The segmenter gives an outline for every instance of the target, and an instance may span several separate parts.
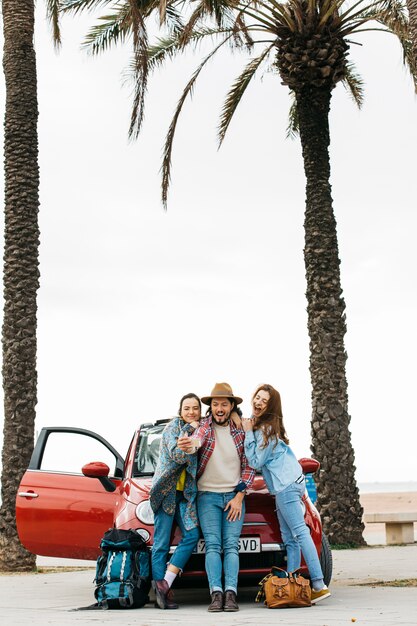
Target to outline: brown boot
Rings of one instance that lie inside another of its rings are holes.
[[[239,611],[239,607],[237,603],[236,594],[233,590],[226,590],[225,595],[223,609],[226,612],[234,612]]]
[[[223,593],[220,591],[215,591],[211,593],[211,598],[212,600],[208,608],[209,613],[210,612],[219,612],[223,611]]]
[[[154,581],[152,583],[155,593],[157,606],[161,609],[177,609],[178,605],[174,601],[173,592],[170,588],[166,580],[164,579],[158,581]]]

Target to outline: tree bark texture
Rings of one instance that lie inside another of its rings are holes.
[[[322,519],[324,531],[331,544],[343,544],[364,545],[362,509],[355,477],[354,455],[349,427],[347,384],[345,366],[347,357],[344,345],[345,325],[345,305],[341,290],[340,267],[336,226],[331,197],[329,147],[330,142],[328,120],[331,95],[330,88],[303,87],[296,95],[300,131],[306,180],[305,243],[304,255],[307,281],[308,327],[310,342],[310,370],[312,386],[312,454],[321,464],[318,480],[318,505]]]
[[[36,296],[39,283],[38,259],[39,233],[38,225],[39,187],[37,122],[38,118],[36,62],[33,42],[34,36],[34,0],[3,0],[4,53],[3,62],[6,86],[5,139],[5,227],[4,272],[3,370],[4,406],[4,440],[2,458],[2,505],[0,511],[0,569],[11,571],[27,570],[35,568],[35,557],[22,547],[17,536],[15,517],[15,501],[18,485],[29,463],[33,448],[35,411],[37,399],[36,346],[37,309]]]
[[[409,32],[411,40],[412,48],[412,53],[414,65],[414,69],[417,73],[417,0],[407,0],[407,5],[409,16]],[[414,79],[416,91],[417,93],[417,83],[416,79]]]

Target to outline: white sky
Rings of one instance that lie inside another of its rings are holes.
[[[183,393],[208,394],[216,381],[228,381],[248,412],[250,395],[259,382],[271,382],[282,394],[286,427],[297,455],[309,456],[310,426],[310,390],[303,248],[305,183],[299,142],[284,139],[290,98],[275,74],[259,75],[243,99],[222,149],[218,153],[215,132],[221,105],[228,88],[245,64],[245,56],[226,51],[201,75],[193,100],[184,110],[175,142],[173,178],[168,213],[161,209],[159,172],[163,140],[176,102],[199,57],[188,55],[151,80],[144,131],[137,143],[127,143],[131,90],[123,84],[122,74],[130,53],[127,47],[92,59],[78,48],[90,20],[66,19],[63,25],[63,50],[55,55],[44,18],[45,3],[38,3],[36,40],[40,104],[41,229],[38,354],[39,381],[37,430],[46,425],[80,426],[102,433],[124,454],[136,425],[174,414]],[[417,144],[416,98],[401,61],[399,46],[389,34],[374,33],[361,36],[364,47],[352,46],[352,55],[366,84],[366,102],[360,113],[341,85],[334,92],[331,115],[332,188],[337,222],[348,330],[346,338],[351,425],[359,481],[401,481],[417,479],[416,444],[415,359],[417,344],[415,159],[413,155]]]

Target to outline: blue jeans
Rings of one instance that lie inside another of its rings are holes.
[[[323,576],[316,548],[315,546],[308,527],[305,522],[304,517],[303,507],[301,503],[305,490],[305,480],[300,483],[293,483],[276,495],[277,515],[281,530],[282,538],[287,550],[287,571],[292,572],[298,570],[301,564],[301,551],[307,565],[312,583],[316,581],[323,581]]]
[[[200,529],[196,527],[190,530],[186,530],[180,512],[179,503],[184,497],[182,492],[177,491],[176,500],[176,509],[174,515],[168,515],[161,506],[155,514],[154,529],[154,542],[152,548],[152,576],[154,580],[162,580],[165,575],[170,545],[172,526],[175,519],[180,529],[182,537],[169,562],[170,564],[183,570],[188,560],[196,546],[200,536]]]
[[[239,568],[239,542],[245,511],[245,502],[242,503],[242,510],[241,519],[229,522],[226,518],[229,511],[224,511],[226,504],[235,497],[236,492],[219,493],[215,492],[201,491],[197,497],[197,506],[199,519],[205,542],[206,555],[205,562],[210,591],[223,591],[222,578],[222,572],[224,568],[225,590],[232,590],[237,594],[237,584]],[[221,554],[223,550],[223,564]]]

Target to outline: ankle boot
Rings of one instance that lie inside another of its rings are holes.
[[[219,612],[223,611],[223,593],[220,591],[215,591],[211,593],[211,598],[212,600],[208,608],[209,613],[210,612]]]
[[[153,581],[152,583],[155,593],[157,606],[161,609],[177,609],[178,605],[174,602],[173,593],[165,579],[157,581]]]
[[[232,612],[239,611],[239,607],[237,603],[236,594],[233,590],[226,590],[225,595],[223,609],[226,612]]]

